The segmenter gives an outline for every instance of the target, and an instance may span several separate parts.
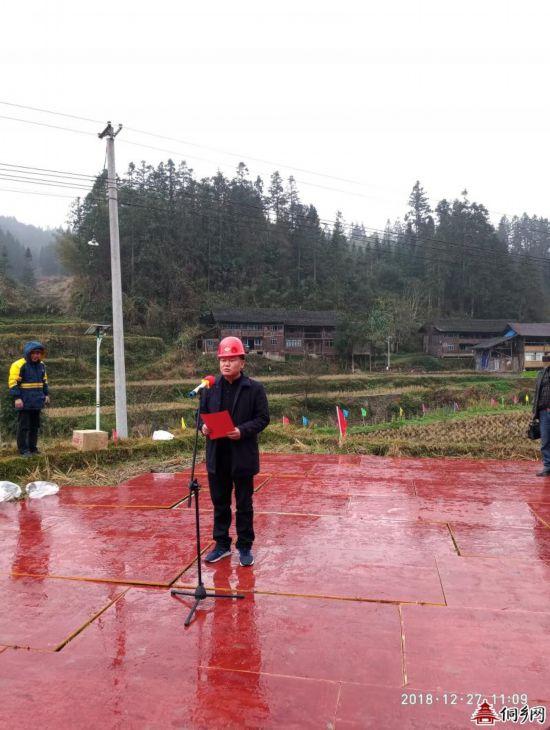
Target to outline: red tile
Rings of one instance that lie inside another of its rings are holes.
[[[261,453],[260,460],[261,470],[276,477],[283,475],[307,475],[315,466],[318,462],[318,455],[304,454],[283,454]],[[325,458],[324,454],[321,458]]]
[[[529,505],[532,510],[540,522],[542,522],[545,526],[550,528],[550,503],[531,502]]]
[[[460,522],[466,524],[499,527],[535,527],[538,521],[525,502],[513,501],[500,501],[485,497],[481,497],[476,500],[470,499],[449,499],[442,497],[435,496],[430,498],[419,498],[419,518],[428,521],[451,522]]]
[[[55,516],[45,516],[39,502],[35,500],[23,500],[18,502],[6,503],[0,503],[0,535],[8,531],[18,533],[28,532],[30,534],[38,529],[45,530],[52,526],[56,521]]]
[[[269,486],[272,490],[278,489],[285,491],[293,485],[304,491],[328,495],[365,496],[381,496],[416,495],[412,479],[390,479],[386,477],[366,478],[362,476],[350,476],[340,479],[335,479],[331,477],[317,477],[279,476],[272,477],[265,486]]]
[[[201,604],[192,630],[181,631],[182,624],[193,601],[190,597],[173,597],[166,591],[133,588],[63,650],[78,654],[94,652],[96,645],[113,652],[119,631],[124,631],[126,657],[138,665],[144,660],[143,653],[153,656],[172,655],[167,660],[174,672],[183,671],[186,665],[196,663],[204,667],[293,676],[337,682],[343,680],[399,686],[403,683],[400,619],[397,606],[310,598],[248,594],[244,600],[208,599]]]
[[[208,666],[216,666],[228,669],[242,669],[336,681],[370,682],[400,687],[403,683],[400,621],[397,607],[392,605],[283,596],[249,595],[242,602],[219,600],[205,618],[201,628],[202,641],[210,647]]]
[[[290,677],[201,669],[195,685],[195,698],[191,705],[189,726],[193,728],[233,728],[240,730],[244,727],[257,728],[312,728],[330,727],[334,719],[338,694],[338,683]]]
[[[341,514],[347,511],[349,499],[346,495],[328,495],[316,492],[303,490],[297,481],[286,480],[283,485],[272,480],[264,484],[254,497],[254,508],[256,512],[267,512],[313,514],[318,515],[322,514],[333,515]]]
[[[40,727],[71,727],[86,728],[109,727],[190,727],[326,727],[334,720],[338,691],[338,682],[245,671],[234,671],[206,666],[223,656],[224,649],[251,664],[261,662],[263,634],[252,626],[242,626],[238,636],[227,628],[237,628],[225,614],[229,607],[221,601],[202,612],[189,630],[183,630],[184,608],[166,592],[130,592],[59,652],[51,655],[9,650],[0,656],[3,680],[2,722],[9,728]],[[271,647],[277,642],[271,637]]]
[[[370,563],[359,553],[352,554],[340,548],[324,549],[321,556],[318,545],[307,544],[299,548],[287,548],[274,545],[264,551],[259,545],[255,550],[255,564],[252,569],[239,568],[236,556],[213,566],[203,565],[203,578],[208,587],[219,586],[240,590],[293,595],[348,598],[378,601],[445,603],[435,562],[425,567],[393,564],[388,561],[377,564]],[[178,581],[178,585],[193,586],[196,582],[196,567],[192,566]]]
[[[470,500],[483,500],[527,502],[534,501],[550,503],[550,485],[545,486],[542,480],[534,478],[502,476],[476,476],[466,473],[456,477],[452,475],[446,479],[438,479],[427,474],[425,478],[415,477],[414,483],[417,495],[428,499],[439,497],[447,499]]]
[[[188,487],[181,482],[167,481],[163,482],[144,483],[129,485],[122,484],[114,487],[63,487],[58,494],[47,498],[47,507],[110,507],[133,508],[170,508],[188,496]]]
[[[491,557],[506,557],[512,559],[527,559],[537,562],[550,562],[550,530],[543,526],[530,529],[512,527],[507,529],[452,523],[451,529],[456,541],[460,554],[464,556]]]
[[[452,607],[471,607],[550,612],[550,564],[538,564],[531,561],[508,560],[495,558],[456,557],[437,558],[438,567],[447,604]]]
[[[0,576],[0,592],[2,596],[2,619],[0,623],[0,642],[5,645],[53,651],[62,644],[74,633],[91,620],[96,614],[104,609],[118,596],[124,592],[124,588],[110,585],[48,579],[37,579],[20,577]]]
[[[382,521],[417,522],[419,519],[419,513],[420,503],[417,497],[404,495],[374,496],[362,496],[354,495],[350,497],[349,506],[349,510],[350,514],[362,517],[368,520]]]
[[[356,684],[343,684],[341,688],[336,716],[336,730],[347,728],[365,729],[372,728],[392,730],[399,728],[426,730],[462,730],[468,726],[474,708],[464,703],[451,704],[455,697],[444,698],[443,694],[415,692],[407,688],[393,688],[374,686],[364,686]]]
[[[422,606],[403,606],[403,616],[406,677],[410,686],[440,692],[495,694],[527,693],[528,697],[544,697],[550,686],[550,665],[546,659],[550,650],[550,614],[538,612]]]
[[[435,555],[456,554],[449,530],[445,525],[419,524],[397,522],[375,522],[354,515],[338,516],[272,515],[258,515],[255,520],[256,544],[257,552],[268,552],[275,548],[289,549],[294,555],[305,549],[315,551],[318,556],[316,562],[323,564],[325,551],[340,551],[353,561],[355,555],[365,562],[432,566]]]
[[[196,553],[194,510],[129,510],[97,507],[93,509],[58,508],[55,512],[56,523],[46,531],[37,530],[36,534],[11,546],[10,569],[17,574],[80,578],[132,583],[148,583],[158,585],[169,585],[194,558]],[[202,522],[202,545],[206,548],[211,541],[211,518],[205,513]],[[6,566],[0,556],[0,565]]]

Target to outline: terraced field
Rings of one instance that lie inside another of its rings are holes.
[[[316,373],[260,376],[269,395],[272,424],[262,438],[263,449],[332,452],[339,450],[363,453],[458,456],[462,455],[533,459],[538,457],[538,446],[523,438],[529,416],[525,396],[532,394],[534,382],[531,377],[482,375],[471,372],[404,373],[367,373]],[[132,438],[127,447],[92,457],[76,456],[68,443],[74,428],[95,428],[95,338],[81,335],[86,323],[0,323],[0,367],[6,372],[12,357],[17,355],[22,342],[32,336],[44,339],[50,348],[47,362],[51,383],[52,407],[45,413],[41,442],[46,455],[37,465],[13,465],[14,470],[34,470],[34,476],[54,470],[83,469],[127,468],[129,461],[149,458],[152,430],[165,427],[180,436],[171,446],[156,446],[150,458],[156,459],[161,452],[168,458],[185,458],[191,445],[191,430],[181,431],[182,416],[191,427],[197,402],[184,397],[198,379],[190,374],[199,366],[156,339],[130,334],[127,345],[129,424]],[[102,347],[102,428],[110,432],[114,427],[111,344],[107,338]],[[3,388],[1,432],[5,457],[13,460],[14,411]],[[348,411],[349,434],[344,446],[338,447],[334,410],[337,404]],[[165,362],[178,365],[183,377],[158,378]],[[284,415],[291,421],[289,427],[280,425]],[[302,428],[303,415],[311,422],[308,428]],[[153,378],[142,378],[143,372],[155,373]],[[216,372],[210,363],[206,371]],[[258,364],[251,362],[252,372]]]

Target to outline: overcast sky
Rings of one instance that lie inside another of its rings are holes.
[[[131,160],[186,159],[200,177],[213,174],[218,168],[230,176],[241,158],[252,172],[266,178],[274,168],[297,179],[303,202],[315,202],[323,218],[332,219],[339,208],[347,221],[359,220],[374,228],[403,215],[411,186],[419,178],[433,200],[459,195],[463,189],[490,209],[492,218],[524,212],[550,216],[549,161],[549,4],[543,1],[465,0],[458,2],[399,0],[364,2],[308,0],[190,2],[125,0],[103,4],[77,1],[2,3],[1,100],[91,118],[96,124],[0,105],[0,114],[86,131],[82,134],[0,119],[0,162],[96,175],[104,165],[104,143],[95,136],[106,120],[182,140],[176,143],[123,130],[117,139],[117,167],[122,173]],[[74,191],[7,180],[5,169],[0,172],[0,212],[39,226],[65,225],[70,198]],[[137,146],[131,142],[166,148],[170,153]]]

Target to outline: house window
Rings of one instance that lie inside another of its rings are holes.
[[[257,348],[261,348],[262,346],[262,338],[254,338],[254,347]]]
[[[544,353],[542,352],[529,351],[525,352],[525,360],[528,361],[542,361],[542,358]]]
[[[445,347],[447,351],[452,351],[456,350],[456,344],[446,343]]]
[[[204,349],[207,352],[211,352],[216,350],[217,348],[217,340],[209,338],[203,339]]]
[[[271,338],[270,342],[272,346],[273,345],[277,345],[278,341],[277,338]]]
[[[290,349],[293,348],[298,348],[302,347],[302,341],[301,339],[293,338],[288,338],[290,339],[286,339],[286,347]]]
[[[334,345],[334,341],[332,340],[328,340],[326,344],[327,344],[327,347],[332,348]]]

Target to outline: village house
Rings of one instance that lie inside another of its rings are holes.
[[[527,370],[539,369],[543,366],[542,359],[545,352],[550,352],[550,323],[512,323],[507,324],[505,331],[500,336],[474,344],[475,364],[476,370],[480,371],[501,372],[520,372]]]
[[[455,358],[473,356],[474,352],[473,347],[483,340],[488,340],[503,335],[507,325],[507,320],[473,319],[465,319],[441,319],[426,324],[419,330],[423,335],[423,349],[425,353],[441,358]]]
[[[204,354],[216,353],[219,340],[230,335],[239,337],[243,342],[248,352],[283,361],[288,356],[305,356],[331,358],[335,356],[335,339],[337,324],[337,313],[333,311],[290,310],[280,309],[220,309],[212,309],[210,314],[202,319],[204,331],[201,341],[201,348]]]

